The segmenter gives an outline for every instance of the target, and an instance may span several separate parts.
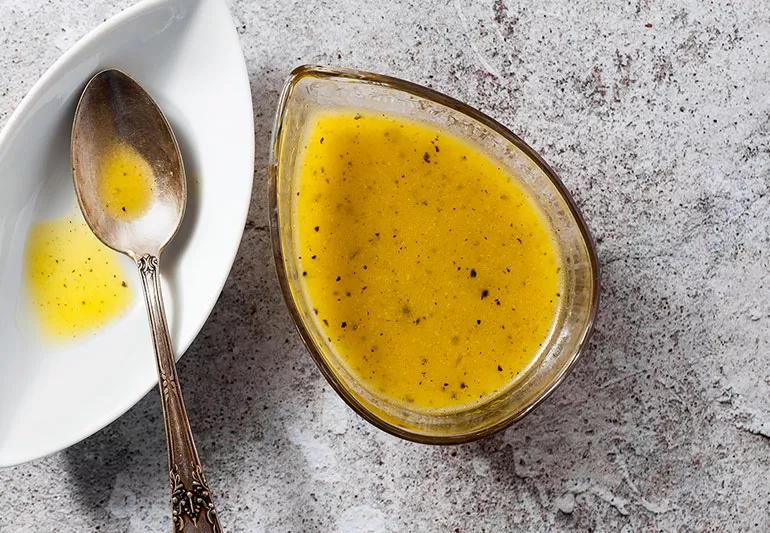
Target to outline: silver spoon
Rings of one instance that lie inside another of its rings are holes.
[[[183,217],[187,197],[185,173],[177,142],[165,117],[150,96],[133,80],[117,70],[106,70],[93,77],[86,86],[76,109],[71,138],[71,153],[75,190],[84,218],[93,232],[105,245],[132,258],[139,267],[155,351],[167,441],[174,532],[222,532],[193,439],[175,367],[175,360],[164,310],[160,284],[159,259],[161,252],[175,234]],[[131,220],[118,217],[107,208],[99,193],[100,165],[108,150],[117,143],[121,143],[136,151],[153,169],[150,204],[144,213]]]

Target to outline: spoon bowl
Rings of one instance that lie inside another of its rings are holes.
[[[175,234],[184,216],[187,194],[184,167],[176,140],[169,124],[161,111],[149,95],[132,78],[117,70],[106,70],[95,75],[87,85],[76,110],[72,133],[72,160],[77,198],[86,221],[98,238],[105,244],[118,252],[125,253],[136,260],[144,254],[158,255]],[[152,170],[152,188],[149,206],[141,216],[131,219],[118,218],[107,209],[99,193],[100,168],[105,156],[116,143],[130,147],[136,151]]]

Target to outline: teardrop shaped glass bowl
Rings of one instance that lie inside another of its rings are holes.
[[[599,276],[595,247],[585,223],[570,195],[556,174],[536,152],[502,125],[471,107],[425,87],[394,78],[358,71],[302,65],[289,76],[281,95],[273,132],[270,167],[271,234],[277,271],[287,306],[307,348],[330,385],[358,414],[379,428],[403,438],[423,443],[446,444],[469,441],[495,432],[522,418],[557,387],[577,361],[589,338],[598,306]],[[476,146],[518,179],[550,223],[561,255],[563,276],[563,293],[554,326],[535,364],[509,387],[482,403],[453,411],[425,412],[374,394],[348,367],[324,333],[303,281],[301,267],[295,259],[299,252],[296,205],[299,169],[306,126],[318,112],[357,109],[416,121],[451,134]]]

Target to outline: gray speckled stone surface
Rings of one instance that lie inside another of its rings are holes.
[[[190,414],[227,531],[500,531],[504,530],[703,531],[770,529],[770,151],[770,6],[763,1],[474,1],[331,2],[325,0],[262,2],[231,2],[252,79],[257,148],[254,200],[236,264],[211,318],[180,364]],[[270,125],[280,84],[291,68],[306,61],[351,66],[387,73],[424,83],[478,107],[522,135],[552,163],[576,197],[597,239],[603,272],[602,303],[593,342],[575,371],[550,400],[516,427],[482,442],[450,448],[428,447],[399,441],[362,422],[333,394],[304,351],[285,311],[273,270],[266,224],[266,156]],[[164,442],[156,391],[103,431],[64,452],[0,472],[0,531],[10,533],[46,531],[169,531]],[[55,58],[94,25],[131,3],[127,0],[4,0],[0,5],[0,121],[4,122],[27,90]],[[213,376],[216,389],[203,388],[203,376]]]

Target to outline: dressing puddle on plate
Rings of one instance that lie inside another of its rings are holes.
[[[28,235],[25,256],[25,273],[30,296],[42,330],[52,340],[72,338],[94,331],[121,316],[133,303],[133,292],[118,258],[118,254],[96,239],[79,212],[65,217],[39,222],[33,225]],[[124,144],[116,144],[109,148],[100,164],[98,191],[108,213],[118,219],[129,220],[137,218],[144,214],[151,203],[153,178],[151,166],[138,152]]]
[[[479,404],[513,385],[536,362],[553,329],[559,308],[562,285],[560,253],[548,221],[518,181],[481,150],[449,133],[403,118],[363,110],[320,111],[307,122],[297,179],[300,187],[294,200],[299,247],[296,261],[316,319],[333,349],[367,389],[378,396],[423,412],[455,411]]]
[[[96,238],[79,213],[67,217],[36,223],[31,229],[27,241],[25,263],[26,276],[31,298],[43,331],[52,339],[72,338],[100,327],[122,314],[131,304],[134,296],[115,252],[106,247]]]

